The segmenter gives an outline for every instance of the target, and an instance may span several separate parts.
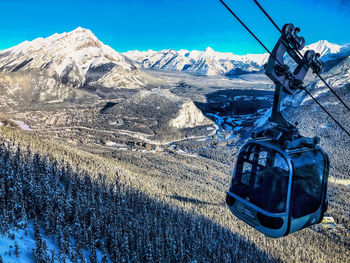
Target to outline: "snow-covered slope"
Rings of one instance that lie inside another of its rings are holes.
[[[35,257],[36,247],[35,237],[33,223],[29,222],[23,229],[14,227],[5,234],[0,234],[0,257],[4,263],[20,263],[37,262]],[[59,250],[57,242],[57,237],[51,238],[44,234],[44,230],[40,229],[42,241],[46,243],[46,250],[43,252],[50,258],[51,262],[64,262],[68,263],[72,262],[66,255],[62,255]],[[83,257],[86,261],[89,260],[89,251],[82,250]],[[102,254],[100,250],[96,249],[98,262],[101,262],[102,258]],[[107,259],[107,262],[111,262],[111,261]]]
[[[122,54],[128,57],[141,67],[160,70],[173,71],[182,71],[194,74],[211,76],[216,75],[238,75],[244,72],[260,71],[263,64],[267,62],[268,56],[267,54],[251,54],[242,56],[231,53],[223,53],[215,51],[209,47],[202,51],[193,50],[195,51],[182,50],[176,51],[172,49],[159,51],[155,51],[151,50],[147,51],[130,51]]]
[[[16,83],[23,88],[28,86],[32,87],[45,86],[48,93],[53,94],[58,90],[69,87],[74,88],[84,88],[90,91],[95,91],[99,88],[119,89],[120,88],[137,88],[144,85],[143,74],[139,72],[130,60],[123,55],[117,52],[97,39],[95,35],[89,30],[80,27],[68,33],[56,34],[46,38],[38,38],[32,41],[26,41],[16,46],[0,52],[0,72],[6,75],[11,79],[15,76],[21,76],[29,74],[35,75],[30,78],[29,83],[24,84],[17,80]],[[46,89],[40,89],[40,96],[44,101],[48,96],[43,95]],[[56,99],[63,99],[67,96],[57,94]],[[10,89],[11,93],[19,87]]]

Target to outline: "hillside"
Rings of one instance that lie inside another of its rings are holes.
[[[350,199],[349,187],[339,183],[349,179],[350,141],[304,92],[298,92],[292,97],[284,97],[283,114],[292,122],[298,121],[301,134],[307,136],[318,136],[331,159],[331,182],[329,188],[329,209],[327,214],[336,220],[332,226],[320,224],[279,239],[267,238],[232,215],[225,204],[225,196],[239,149],[254,130],[263,128],[270,112],[273,96],[273,85],[261,72],[267,54],[241,56],[216,52],[209,48],[202,52],[198,51],[174,50],[120,53],[103,44],[89,30],[78,28],[71,32],[34,40],[0,52],[0,89],[1,103],[0,126],[0,240],[9,245],[0,245],[0,255],[5,263],[7,258],[44,262],[95,262],[253,262],[347,262],[350,257],[350,205],[345,201]],[[347,45],[341,46],[321,41],[311,46],[321,53],[326,66],[323,76],[350,105],[350,53]],[[350,117],[322,83],[313,77],[309,77],[306,86],[346,127],[350,127]],[[15,243],[20,246],[22,258],[15,255]]]
[[[116,150],[98,154],[98,149],[90,149],[90,153],[40,139],[14,130],[1,128],[1,137],[12,143],[3,141],[1,160],[11,164],[11,167],[21,167],[11,180],[2,172],[1,180],[7,180],[2,184],[7,190],[14,182],[14,187],[11,193],[16,196],[17,210],[11,210],[11,202],[4,211],[13,211],[9,214],[5,214],[5,222],[12,223],[20,227],[34,217],[42,224],[46,234],[54,240],[69,236],[79,241],[79,246],[69,242],[59,246],[60,256],[75,259],[83,249],[93,256],[95,247],[108,253],[112,260],[121,261],[128,259],[139,262],[151,262],[156,259],[169,260],[182,258],[204,262],[220,259],[230,262],[243,260],[248,262],[289,261],[291,254],[295,260],[325,262],[331,259],[334,262],[343,262],[349,256],[347,230],[350,223],[346,215],[349,207],[344,207],[343,200],[348,198],[348,191],[343,187],[330,185],[330,215],[337,220],[339,227],[328,230],[314,228],[301,231],[285,238],[275,240],[264,237],[228,213],[224,200],[226,188],[230,179],[227,175],[230,166],[203,158],[178,154],[146,153],[135,153]],[[57,215],[53,218],[61,218],[59,222],[51,221],[49,215]],[[1,169],[9,171],[13,170],[5,163]],[[304,255],[304,247],[307,243],[309,253]],[[59,210],[54,212],[49,209],[59,206]],[[3,223],[2,232],[7,228]],[[30,152],[25,149],[30,145]]]

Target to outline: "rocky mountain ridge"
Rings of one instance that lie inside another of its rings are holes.
[[[129,51],[122,54],[131,59],[138,67],[158,70],[171,71],[180,71],[187,72],[192,74],[214,76],[214,75],[231,76],[239,75],[247,73],[253,73],[262,72],[264,63],[267,63],[268,57],[268,53],[259,54],[236,55],[230,52],[224,53],[215,51],[209,47],[202,51],[195,50],[191,51],[180,49],[182,50],[177,51],[170,49],[159,51],[147,50],[149,51]],[[348,45],[340,46],[342,45],[332,44],[325,40],[322,40],[309,45],[304,48],[305,51],[311,49],[320,54],[324,61],[333,59],[340,54],[345,54],[350,53],[350,46]]]
[[[146,68],[169,71],[181,71],[193,74],[200,75],[216,76],[217,75],[237,75],[248,72],[259,72],[261,69],[263,64],[267,62],[268,54],[249,54],[244,56],[236,55],[232,53],[223,53],[214,51],[212,48],[208,47],[203,51],[192,50],[194,51],[182,50],[176,51],[172,49],[157,51],[150,50],[148,51],[130,51],[123,54],[135,62],[135,64],[142,68]]]
[[[128,58],[99,41],[95,35],[89,30],[80,27],[68,33],[55,34],[46,38],[38,38],[32,41],[26,41],[14,47],[0,51],[0,84],[6,91],[8,95],[16,96],[16,90],[26,91],[31,90],[27,94],[40,94],[35,98],[25,98],[31,101],[63,101],[77,96],[77,92],[82,96],[91,96],[104,94],[116,89],[136,89],[145,85],[144,77],[144,73],[140,72]],[[76,89],[80,89],[88,94],[83,94]]]

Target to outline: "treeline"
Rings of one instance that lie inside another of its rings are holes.
[[[51,262],[58,259],[63,262],[68,258],[73,262],[84,262],[83,249],[89,250],[89,262],[97,262],[96,249],[101,250],[103,255],[102,262],[107,262],[108,258],[113,262],[228,262],[247,261],[262,262],[272,260],[268,255],[242,237],[204,217],[180,210],[155,200],[128,186],[119,182],[120,174],[116,173],[114,179],[108,178],[102,174],[96,177],[83,170],[73,169],[65,162],[39,155],[28,148],[0,138],[0,207],[1,233],[5,233],[13,226],[24,228],[28,222],[34,221],[34,228],[36,248],[33,254],[37,262]],[[39,225],[58,244],[59,254],[55,257],[43,241],[39,229]]]

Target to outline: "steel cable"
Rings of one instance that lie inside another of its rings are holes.
[[[326,86],[337,98],[346,108],[350,113],[350,109],[349,107],[340,97],[334,90],[321,76],[317,71],[316,73],[315,73]],[[256,4],[266,16],[276,28],[282,35],[282,31],[271,17],[266,11],[260,4],[257,0],[254,0],[254,1]],[[303,56],[298,49],[297,51],[296,49],[297,54],[302,58],[303,58]]]
[[[260,40],[244,23],[226,4],[223,0],[219,0],[225,7],[240,23],[259,43],[282,67],[283,65],[271,52]],[[319,105],[323,111],[325,111],[328,116],[349,136],[350,138],[350,132],[349,132],[331,115],[321,104],[306,88],[301,85],[299,86]],[[280,32],[282,32],[281,31],[275,22],[272,22],[273,21],[271,17],[267,15],[270,20],[275,26]],[[258,4],[259,7],[262,11],[263,9],[260,4]],[[266,15],[267,14],[265,10],[263,11]],[[255,4],[256,3],[258,1],[254,0]],[[302,56],[298,51],[297,49],[298,54]],[[320,79],[323,80],[323,78]]]

